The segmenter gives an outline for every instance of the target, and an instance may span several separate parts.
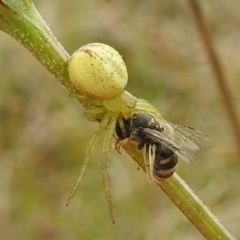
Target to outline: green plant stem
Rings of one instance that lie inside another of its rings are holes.
[[[175,173],[172,177],[164,181],[158,183],[158,186],[172,201],[202,234],[206,239],[235,239],[218,220],[203,203],[194,193],[182,179]],[[128,153],[137,163],[145,172],[145,167],[142,152],[136,149],[136,145],[132,143],[132,145],[128,143],[122,147],[128,152]]]
[[[31,1],[27,0],[12,0],[10,1],[0,1],[0,29],[10,35],[18,41],[28,49],[46,68],[56,79],[70,91],[71,86],[69,78],[68,79],[67,64],[68,54],[56,39],[35,8]]]
[[[71,93],[76,92],[69,79],[67,69],[67,63],[68,55],[67,53],[52,34],[30,0],[5,0],[4,2],[0,0],[0,29],[10,35],[17,40],[30,51],[51,74]],[[166,194],[197,228],[207,239],[234,239],[194,194],[180,178],[176,174],[171,179],[159,183],[159,186]],[[142,153],[136,149],[136,145],[127,145],[123,147],[135,161],[144,169],[145,167],[143,163]],[[91,103],[81,102],[86,110],[87,109],[91,108]]]
[[[18,41],[32,53],[39,61],[59,82],[63,86],[67,89],[69,93],[73,95],[77,93],[79,96],[80,94],[75,88],[72,84],[69,78],[67,66],[67,62],[69,55],[57,40],[50,30],[33,4],[31,0],[8,0],[4,1],[0,0],[0,29],[8,34]],[[92,109],[92,105],[78,97],[78,101],[82,104],[85,109]]]

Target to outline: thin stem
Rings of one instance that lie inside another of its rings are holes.
[[[48,27],[43,20],[41,16],[35,8],[31,1],[27,0],[10,0],[6,1],[0,1],[0,29],[10,35],[18,41],[29,50],[56,79],[70,91],[71,83],[68,76],[67,67],[67,60],[69,56],[68,54],[54,36]]]
[[[175,173],[172,177],[164,181],[159,181],[157,185],[171,200],[182,212],[192,223],[201,233],[207,239],[225,239],[231,240],[235,239],[211,212],[203,203],[194,193],[182,179]],[[144,162],[143,155],[141,151],[136,151],[133,147],[134,143],[129,143],[122,146],[128,153],[137,163],[145,172],[146,168]]]
[[[226,76],[222,65],[215,49],[214,48],[214,44],[210,35],[207,29],[207,27],[204,21],[203,14],[197,0],[188,0],[190,6],[193,13],[194,19],[198,28],[200,35],[202,41],[215,75],[216,81],[221,93],[222,99],[226,109],[232,128],[233,134],[234,134],[239,155],[240,157],[240,127],[237,115],[234,104],[233,98],[228,85]]]

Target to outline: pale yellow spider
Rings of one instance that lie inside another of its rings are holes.
[[[167,179],[164,175],[167,171],[161,168],[162,164],[166,164],[171,163],[172,155],[174,160],[174,167],[169,168],[169,177],[172,175],[175,169],[177,155],[187,161],[193,160],[184,149],[198,150],[198,144],[202,142],[207,142],[208,138],[201,132],[188,127],[170,123],[164,120],[160,112],[147,101],[135,97],[128,92],[124,90],[127,82],[127,72],[126,67],[120,55],[112,48],[104,44],[95,43],[86,45],[82,47],[73,54],[69,60],[69,75],[72,82],[76,88],[80,91],[79,94],[74,94],[87,108],[85,115],[90,121],[99,122],[99,126],[88,144],[84,161],[79,173],[76,183],[67,201],[68,206],[77,189],[79,184],[82,180],[88,164],[91,158],[91,152],[95,147],[100,137],[105,133],[101,154],[101,165],[104,187],[109,211],[112,222],[115,222],[113,214],[113,207],[110,192],[109,178],[107,168],[107,154],[114,138],[116,138],[116,131],[117,125],[121,136],[117,136],[119,141],[115,143],[115,147],[118,151],[123,144],[132,140],[138,144],[138,148],[143,150],[144,161],[150,184],[155,185],[157,181]],[[165,153],[170,153],[169,157],[165,156]],[[140,122],[135,121],[137,117]]]
[[[75,185],[67,201],[68,206],[77,189],[79,184],[82,180],[88,164],[91,158],[91,152],[95,147],[100,137],[105,133],[101,155],[101,166],[103,178],[103,182],[110,215],[112,222],[114,222],[113,209],[110,193],[109,178],[107,170],[107,153],[116,134],[115,133],[117,119],[124,130],[122,119],[129,119],[135,111],[144,111],[151,112],[159,117],[162,115],[153,107],[147,101],[138,99],[133,96],[128,92],[123,90],[127,83],[127,72],[125,64],[117,51],[107,45],[98,43],[94,43],[83,46],[72,55],[69,60],[69,73],[70,79],[74,85],[82,94],[74,94],[74,97],[78,98],[84,104],[90,105],[89,109],[85,111],[86,117],[91,121],[99,122],[99,126],[87,146],[85,159],[81,168]]]

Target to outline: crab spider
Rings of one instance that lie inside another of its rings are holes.
[[[150,105],[147,101],[138,99],[126,91],[123,90],[127,83],[127,70],[125,64],[117,51],[107,45],[98,43],[94,43],[83,46],[72,55],[68,61],[69,77],[73,84],[81,93],[72,95],[74,97],[79,98],[82,103],[86,103],[92,107],[84,112],[86,116],[90,121],[99,122],[99,126],[88,144],[84,161],[79,173],[76,183],[67,201],[68,206],[77,189],[79,184],[83,178],[88,164],[91,158],[91,152],[95,147],[100,137],[105,133],[101,155],[101,165],[103,178],[103,182],[110,215],[112,222],[114,221],[110,191],[109,180],[107,169],[107,153],[110,147],[115,134],[116,122],[119,121],[121,126],[123,127],[122,119],[127,119],[131,117],[134,112],[142,110],[143,111],[158,112],[155,108]]]
[[[189,127],[168,122],[164,120],[160,112],[146,100],[136,98],[124,89],[127,83],[127,72],[126,67],[121,57],[117,51],[107,45],[98,43],[94,43],[83,46],[72,55],[68,62],[69,77],[73,84],[80,92],[72,96],[79,99],[84,106],[88,105],[85,115],[90,121],[99,122],[99,127],[93,135],[87,147],[85,158],[74,187],[67,201],[68,206],[77,189],[79,184],[83,178],[88,164],[91,158],[91,152],[95,147],[101,136],[105,133],[101,154],[101,165],[104,187],[109,211],[112,222],[114,223],[113,207],[110,192],[109,178],[107,170],[107,154],[113,139],[118,138],[115,144],[115,149],[120,151],[121,146],[129,141],[136,141],[138,149],[143,150],[143,155],[145,166],[148,176],[149,182],[154,185],[159,181],[163,181],[169,177],[174,173],[178,156],[188,162],[193,161],[191,157],[186,150],[199,150],[199,146],[210,146],[211,142],[207,135],[199,131]]]

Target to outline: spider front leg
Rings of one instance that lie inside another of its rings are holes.
[[[89,105],[91,105],[95,107],[98,106],[102,106],[102,102],[101,100],[92,98],[86,95],[80,94],[74,92],[70,92],[69,95],[70,97],[75,98],[82,102],[83,104],[86,103]]]
[[[84,176],[85,172],[89,162],[91,159],[91,155],[92,151],[95,147],[99,139],[105,130],[107,125],[108,125],[108,118],[106,117],[101,121],[99,126],[98,128],[92,137],[87,147],[84,161],[82,166],[79,172],[76,182],[68,199],[66,205],[67,206],[69,205],[71,200],[75,194],[78,188],[79,184],[82,180]]]
[[[143,99],[137,99],[137,102],[135,110],[136,112],[140,111],[141,112],[151,113],[157,117],[162,118],[162,114],[159,112],[157,108],[156,108],[147,101]]]
[[[115,129],[117,118],[114,113],[111,117],[110,114],[107,114],[108,117],[109,115],[109,122],[107,127],[105,136],[102,149],[101,156],[101,165],[103,178],[103,182],[106,196],[108,206],[109,214],[110,212],[110,217],[113,223],[115,222],[115,219],[113,213],[113,209],[112,198],[110,193],[109,174],[108,176],[107,165],[107,154],[112,142],[114,134],[115,134]]]
[[[85,116],[89,121],[94,122],[100,122],[100,119],[102,119],[104,115],[105,113],[106,115],[106,109],[103,105],[103,104],[102,100],[96,99],[91,98],[85,95],[81,95],[77,93],[70,93],[70,97],[77,98],[75,99],[79,100],[86,110],[85,111]]]

